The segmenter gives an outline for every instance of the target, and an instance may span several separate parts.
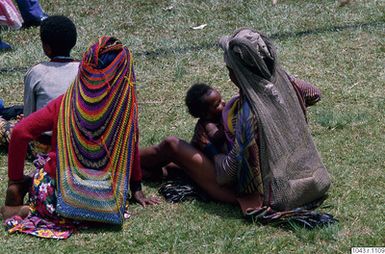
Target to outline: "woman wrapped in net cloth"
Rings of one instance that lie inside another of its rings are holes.
[[[305,113],[305,106],[315,103],[319,98],[318,89],[307,86],[300,88],[292,84],[296,81],[285,72],[278,62],[275,48],[268,37],[251,29],[245,28],[236,31],[232,36],[225,36],[220,39],[220,45],[224,52],[224,58],[231,80],[239,89],[239,95],[227,103],[222,115],[228,140],[229,152],[225,154],[217,154],[211,160],[187,143],[175,137],[169,137],[159,144],[141,150],[141,160],[144,170],[151,171],[170,162],[176,163],[204,190],[215,200],[230,203],[239,203],[244,214],[257,213],[262,210],[286,211],[306,205],[323,197],[330,186],[330,177],[320,158],[308,129]]]
[[[65,94],[52,101],[45,107],[23,119],[15,126],[9,146],[8,161],[8,186],[5,203],[1,210],[2,215],[9,232],[20,232],[44,237],[67,238],[73,230],[76,222],[88,221],[122,225],[130,189],[134,199],[143,205],[158,203],[158,199],[145,197],[141,189],[141,174],[138,145],[139,137],[135,76],[131,51],[115,38],[103,36],[84,53],[76,79]],[[31,205],[23,205],[23,198],[30,186],[31,180],[23,175],[24,165],[28,142],[46,131],[52,131],[51,145],[52,149],[45,158],[35,161],[37,168],[30,193]]]

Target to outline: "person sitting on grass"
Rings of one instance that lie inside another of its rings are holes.
[[[42,47],[45,54],[50,60],[49,62],[42,62],[29,69],[25,75],[24,82],[24,116],[27,116],[45,106],[51,100],[63,94],[74,80],[78,72],[79,62],[74,60],[71,56],[71,51],[75,45],[77,40],[77,32],[74,23],[68,18],[64,16],[50,16],[41,23],[40,30],[40,38],[42,43]]]
[[[213,160],[188,143],[176,137],[168,137],[159,144],[141,149],[141,160],[143,169],[154,170],[171,162],[176,164],[200,187],[210,195],[212,199],[226,203],[239,204],[246,218],[264,223],[290,219],[295,220],[306,227],[329,224],[335,221],[332,216],[308,210],[314,208],[323,200],[330,185],[330,177],[322,162],[311,136],[304,113],[306,100],[292,84],[290,77],[278,63],[275,48],[269,38],[251,29],[245,28],[236,31],[232,36],[223,36],[220,41],[230,78],[239,89],[238,99],[225,105],[223,122],[228,136],[230,148],[228,154],[216,153]],[[312,96],[317,89],[308,88],[312,101],[317,101],[316,96]]]
[[[63,94],[74,80],[77,74],[79,66],[79,62],[74,60],[70,55],[71,51],[76,44],[77,36],[76,28],[73,22],[68,18],[64,16],[51,16],[42,21],[40,28],[40,37],[45,55],[51,60],[48,62],[42,62],[29,69],[25,75],[24,80],[24,105],[14,107],[10,107],[0,110],[0,126],[5,127],[0,129],[0,146],[7,147],[8,143],[14,124],[13,122],[4,122],[12,118],[16,118],[21,109],[25,117],[42,108],[50,101]],[[45,153],[49,151],[50,133],[44,133],[38,140],[31,143],[28,157],[34,159],[38,153]]]
[[[207,157],[212,158],[214,154],[223,153],[227,153],[227,145],[226,141],[232,142],[231,134],[228,130],[229,127],[233,129],[231,119],[228,119],[229,112],[232,111],[235,101],[239,99],[239,96],[236,96],[230,100],[227,107],[219,91],[203,83],[198,83],[191,86],[186,93],[185,101],[189,114],[198,119],[194,129],[194,133],[191,141],[190,142],[193,146],[204,153]],[[306,117],[306,110],[305,108],[313,105],[320,100],[321,96],[320,90],[318,88],[306,81],[299,79],[292,75],[288,74],[288,78],[291,84],[296,91],[301,101],[301,106]],[[227,131],[225,131],[223,120],[231,120],[226,122],[227,127]]]
[[[66,93],[53,100],[45,107],[24,118],[15,126],[9,146],[8,161],[8,188],[6,193],[5,206],[0,209],[9,233],[20,232],[39,236],[43,233],[55,238],[67,238],[78,222],[90,221],[121,225],[123,222],[129,188],[132,193],[132,198],[144,206],[159,203],[158,198],[146,198],[141,189],[141,175],[138,145],[139,141],[138,118],[138,107],[136,97],[136,87],[132,53],[115,38],[104,36],[89,48],[83,57],[77,77]],[[51,149],[47,157],[40,157],[35,163],[37,169],[34,175],[30,194],[31,204],[27,206],[23,205],[24,196],[30,187],[31,179],[23,175],[25,158],[28,143],[46,131],[52,131]],[[37,219],[41,222],[36,224]]]
[[[193,136],[190,142],[194,147],[204,153],[208,158],[213,158],[212,155],[219,152],[226,153],[226,140],[222,120],[222,113],[225,103],[220,94],[219,91],[204,83],[195,83],[188,90],[185,97],[185,101],[189,114],[198,120],[196,123]],[[157,181],[166,178],[173,178],[177,176],[181,176],[181,171],[178,166],[173,163],[171,163],[164,167],[163,167],[161,172],[156,170],[147,170],[143,168],[144,177],[148,180],[153,180]]]
[[[231,119],[229,119],[229,113],[234,112],[234,106],[239,99],[239,95],[234,97],[226,104],[218,90],[204,83],[195,83],[188,90],[185,97],[185,103],[191,116],[198,118],[190,144],[203,153],[209,158],[213,159],[214,155],[220,153],[227,154],[229,146],[233,144],[233,138],[232,132],[234,127]],[[288,74],[288,78],[291,84],[297,93],[306,118],[306,107],[312,106],[321,99],[321,94],[319,89],[312,84]],[[162,168],[162,172],[155,170],[149,170],[143,168],[145,179],[157,181],[166,178],[171,178],[182,175],[181,169],[173,163],[171,163]],[[224,121],[226,121],[226,131],[224,125]]]

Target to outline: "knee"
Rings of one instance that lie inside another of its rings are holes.
[[[168,153],[176,153],[178,149],[178,145],[180,141],[177,137],[173,136],[170,136],[166,138],[162,141],[160,145],[160,149],[167,152]]]

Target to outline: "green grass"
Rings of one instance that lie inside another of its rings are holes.
[[[165,203],[144,209],[135,204],[130,207],[134,215],[125,223],[122,231],[88,230],[76,234],[66,241],[44,240],[21,235],[9,235],[2,230],[0,241],[0,253],[31,252],[80,253],[191,253],[349,253],[352,246],[385,246],[385,173],[385,97],[385,54],[384,37],[385,27],[385,0],[357,0],[342,8],[337,8],[337,1],[327,0],[285,0],[272,7],[269,0],[241,1],[175,1],[150,0],[146,1],[100,1],[40,0],[48,14],[64,14],[72,18],[78,27],[79,40],[72,55],[79,59],[86,48],[100,36],[105,34],[118,37],[133,50],[139,91],[141,140],[141,147],[158,142],[168,135],[175,135],[188,140],[191,136],[195,120],[188,115],[183,102],[186,90],[194,82],[207,82],[219,88],[227,100],[238,91],[229,81],[221,50],[216,45],[218,37],[232,33],[235,28],[247,26],[256,28],[273,37],[277,46],[281,63],[290,72],[317,85],[323,92],[323,100],[309,110],[309,122],[317,146],[332,176],[333,184],[324,210],[336,216],[340,222],[336,226],[310,231],[299,229],[292,230],[246,223],[237,207],[214,203],[203,203],[196,201],[173,205]],[[2,39],[14,45],[15,51],[0,54],[0,98],[4,98],[7,104],[22,103],[23,75],[27,68],[46,59],[41,48],[38,27],[26,30],[2,32]],[[3,152],[0,156],[0,193],[4,193],[7,183],[7,157]],[[144,190],[150,194],[156,194],[156,186],[145,183]],[[208,24],[203,30],[192,30],[191,26]],[[4,203],[4,194],[0,198],[0,203]],[[173,5],[173,10],[164,10]]]

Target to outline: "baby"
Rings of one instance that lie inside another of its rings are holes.
[[[198,83],[190,87],[186,94],[185,101],[188,111],[193,117],[198,118],[198,120],[195,126],[194,134],[191,141],[191,144],[202,152],[211,159],[215,154],[222,153],[226,153],[226,139],[222,119],[222,113],[225,103],[218,91],[206,84]]]
[[[222,122],[222,112],[225,104],[219,92],[208,85],[199,83],[190,87],[186,94],[185,101],[188,111],[193,117],[198,118],[192,139],[190,143],[197,149],[206,155],[209,159],[213,159],[213,156],[219,153],[226,153],[226,138]],[[179,166],[173,163],[170,163],[162,167],[160,171],[155,168],[142,168],[143,178],[150,180],[157,180],[167,178],[176,178],[184,175],[183,170],[181,170]],[[141,149],[141,154],[144,152]]]

